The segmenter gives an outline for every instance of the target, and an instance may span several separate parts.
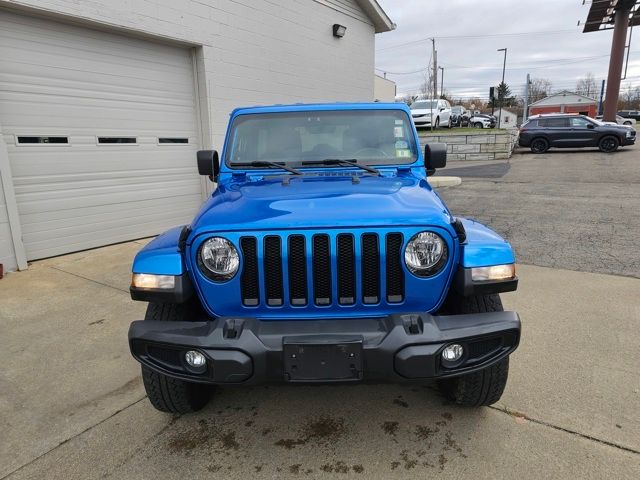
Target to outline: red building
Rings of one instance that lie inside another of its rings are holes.
[[[566,91],[544,98],[534,103],[529,106],[529,116],[538,114],[559,113],[576,113],[586,115],[594,118],[597,114],[597,100],[586,96]]]

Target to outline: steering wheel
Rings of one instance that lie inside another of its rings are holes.
[[[389,156],[386,152],[381,149],[372,147],[367,147],[357,150],[359,151],[354,152],[354,156],[358,156],[361,152],[372,151],[380,153],[383,157],[389,157]]]

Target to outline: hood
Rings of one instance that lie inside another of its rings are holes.
[[[204,205],[192,224],[194,234],[216,231],[241,230],[263,230],[307,228],[356,227],[403,225],[427,225],[448,226],[451,218],[444,204],[423,178],[418,178],[408,174],[404,176],[357,176],[355,181],[352,175],[332,172],[330,176],[309,174],[302,177],[289,176],[289,184],[284,184],[282,175],[221,185]]]
[[[438,113],[438,109],[412,109],[411,112],[412,116],[419,115],[424,115],[433,113],[436,114]]]

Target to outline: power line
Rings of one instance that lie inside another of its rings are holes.
[[[476,38],[492,38],[510,36],[546,35],[554,34],[575,33],[580,33],[576,30],[573,29],[569,30],[541,31],[506,33],[487,34],[467,35],[443,36],[431,36],[411,41],[385,47],[375,50],[378,52],[384,51],[410,45],[417,44],[428,41],[433,38],[437,40],[471,39]]]

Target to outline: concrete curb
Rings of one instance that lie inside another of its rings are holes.
[[[461,185],[462,181],[460,177],[448,176],[440,176],[436,177],[429,177],[428,180],[429,184],[433,187],[451,187]]]

